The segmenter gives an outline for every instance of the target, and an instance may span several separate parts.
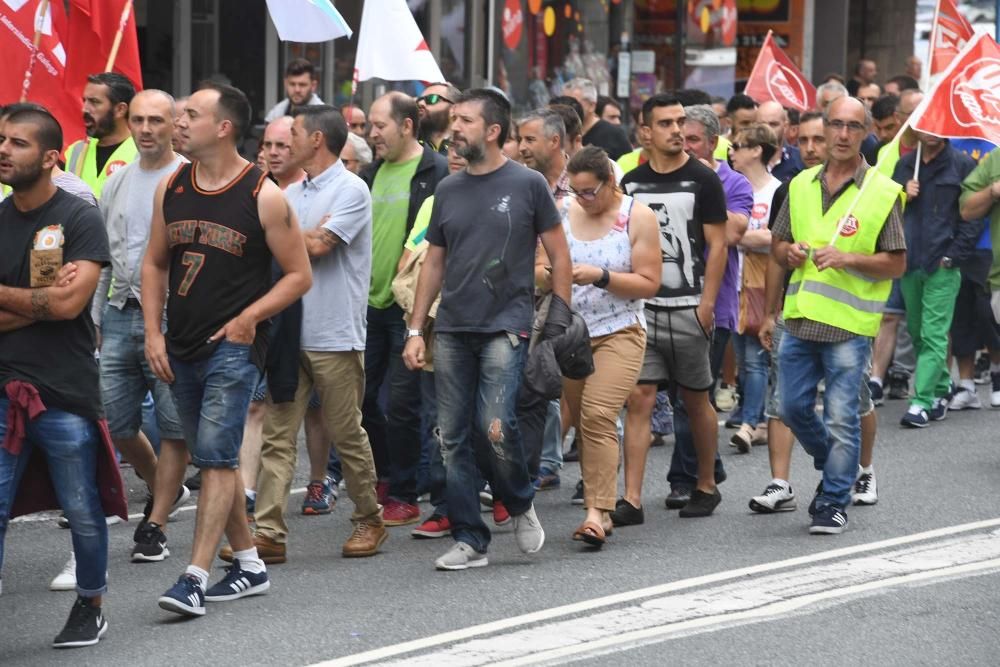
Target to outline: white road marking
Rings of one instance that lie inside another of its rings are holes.
[[[1000,530],[944,540],[958,534],[1000,528],[1000,519],[991,519],[712,574],[566,605],[453,631],[318,663],[317,667],[335,667],[364,664],[396,658],[408,665],[527,664],[585,653],[614,651],[614,647],[652,641],[671,634],[756,620],[792,611],[810,604],[912,582],[1000,570]],[[850,556],[900,547],[893,552],[846,559]],[[799,569],[750,579],[746,578],[789,568]],[[676,594],[681,591],[720,583],[724,585]],[[652,598],[624,608],[619,606],[647,598]],[[818,567],[802,567],[833,560]],[[602,611],[581,617],[592,609]],[[930,540],[940,540],[930,544],[918,544]]]

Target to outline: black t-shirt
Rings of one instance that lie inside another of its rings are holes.
[[[90,419],[99,419],[103,416],[98,367],[94,354],[96,346],[95,331],[89,304],[73,320],[41,321],[14,331],[0,334],[0,388],[13,380],[28,381],[36,387],[47,407],[63,410]],[[59,188],[48,202],[29,212],[18,211],[12,197],[0,203],[0,283],[8,287],[30,288],[30,257],[39,232],[47,227],[60,226],[63,239],[63,262],[87,260],[106,265],[110,262],[108,238],[99,209]]]
[[[705,267],[705,241],[703,224],[725,224],[727,220],[726,199],[722,183],[715,172],[694,158],[689,158],[683,166],[669,173],[657,173],[648,162],[627,173],[620,182],[625,191],[652,209],[659,224],[662,266],[661,285],[656,297],[647,301],[647,306],[666,308],[694,307],[699,304],[703,288]]]
[[[560,224],[560,217],[547,182],[541,174],[509,160],[503,166],[488,174],[472,176],[463,170],[442,180],[436,189],[430,222],[426,237],[429,243],[446,248],[445,277],[434,329],[439,332],[511,333],[522,337],[530,334],[533,316],[534,261],[538,235]]]
[[[780,185],[773,196],[768,224],[768,229],[771,230],[777,218],[778,213],[781,209],[788,195],[789,186],[787,181]],[[785,273],[783,292],[787,290],[788,285],[790,281],[791,271],[786,270]]]
[[[592,145],[602,148],[612,160],[616,160],[623,155],[632,151],[633,149],[627,135],[621,127],[612,124],[600,118],[582,138],[583,145],[587,146]]]
[[[124,142],[121,142],[115,145],[103,146],[98,145],[96,151],[96,159],[97,173],[100,174],[103,170],[108,161],[113,154]]]

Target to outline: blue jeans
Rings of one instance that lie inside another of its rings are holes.
[[[539,470],[546,469],[552,473],[558,474],[563,465],[560,400],[554,400],[548,402],[543,437]]]
[[[101,390],[111,438],[131,438],[136,436],[143,424],[144,401],[148,393],[152,391],[156,420],[155,426],[160,437],[178,440],[184,436],[169,386],[154,375],[146,359],[144,351],[145,336],[142,310],[134,305],[127,305],[121,310],[108,304],[104,311],[101,330],[102,340],[100,363]]]
[[[786,330],[782,338],[779,353],[780,417],[813,458],[815,469],[823,471],[822,490],[817,499],[817,508],[832,504],[844,508],[850,503],[852,487],[856,479],[860,456],[860,408],[859,387],[868,364],[871,348],[871,338],[857,336],[840,343],[819,343],[798,338]],[[815,407],[818,383],[825,379],[824,411],[822,420],[817,414]]]
[[[237,468],[239,463],[239,450],[242,442],[244,425],[252,394],[260,379],[260,372],[249,358],[250,346],[223,340],[209,358],[195,362],[187,362],[171,357],[170,362],[175,378],[170,386],[182,425],[185,439],[194,465],[199,468]]]
[[[417,478],[421,452],[421,405],[420,372],[408,371],[402,361],[405,327],[402,308],[394,304],[387,309],[379,309],[369,306],[367,310],[367,333],[365,353],[366,388],[362,411],[362,425],[368,434],[379,479],[390,477],[389,495],[398,500],[413,504],[417,497]],[[389,383],[387,415],[379,404],[379,395],[385,381]]]
[[[108,531],[97,487],[97,452],[101,445],[97,424],[80,416],[49,407],[45,412],[29,423],[20,454],[16,457],[0,446],[0,569],[3,563],[4,544],[10,513],[19,483],[34,448],[39,447],[46,458],[50,476],[57,498],[69,522],[76,561],[77,593],[84,597],[98,597],[107,591]],[[9,401],[3,397],[0,401],[0,442],[5,438]]]
[[[525,513],[532,504],[534,493],[530,480],[520,433],[516,419],[516,406],[528,342],[508,334],[438,333],[435,340],[434,361],[439,424],[446,467],[448,514],[455,540],[465,542],[481,553],[486,553],[491,536],[479,510],[479,473],[475,452],[476,447],[485,447],[492,466],[491,486],[496,499],[502,501],[512,516]]]
[[[764,422],[764,411],[767,389],[770,356],[760,343],[757,335],[737,334],[732,337],[739,370],[739,381],[742,392],[742,422],[754,427]]]

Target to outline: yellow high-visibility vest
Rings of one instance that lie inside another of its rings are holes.
[[[67,171],[76,175],[86,182],[93,191],[96,198],[100,199],[102,188],[108,177],[118,169],[136,160],[138,153],[133,139],[130,135],[112,154],[98,174],[97,167],[97,149],[98,139],[90,138],[79,140],[70,145],[66,150],[64,156]]]
[[[891,288],[891,280],[877,280],[850,269],[827,269],[820,272],[810,257],[803,265],[794,270],[787,290],[783,315],[784,319],[805,318],[843,329],[859,335],[874,337],[878,332],[883,310]],[[822,167],[817,166],[800,173],[789,184],[789,207],[792,235],[796,242],[805,242],[814,251],[828,245],[841,219],[857,196],[858,188],[853,182],[823,214],[821,182],[815,177]],[[866,188],[835,243],[836,247],[843,252],[871,255],[875,253],[877,240],[895,202],[903,197],[901,186],[875,169],[869,169],[864,179],[874,179]]]

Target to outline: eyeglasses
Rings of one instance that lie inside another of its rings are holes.
[[[602,182],[595,188],[591,190],[587,190],[579,191],[570,186],[568,188],[568,192],[580,199],[590,202],[595,200],[604,183]]]
[[[438,147],[439,151],[448,151],[452,147],[453,143],[450,138],[444,138],[440,143]]]
[[[438,94],[429,94],[417,98],[416,101],[419,102],[423,101],[426,105],[431,106],[436,105],[437,103],[442,101],[453,105],[453,102],[442,95]]]
[[[731,146],[732,150],[749,149],[756,147],[755,145],[747,143],[732,143]]]
[[[837,133],[847,129],[852,132],[862,132],[866,129],[864,125],[856,121],[846,122],[839,120],[827,121],[826,125]]]

